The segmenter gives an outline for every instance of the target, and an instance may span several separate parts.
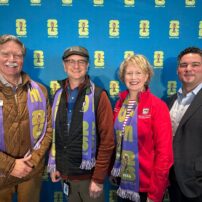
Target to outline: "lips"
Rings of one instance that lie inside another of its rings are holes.
[[[190,74],[186,74],[183,76],[187,77],[191,77],[196,75]]]
[[[16,63],[6,63],[7,68],[8,67],[15,68],[19,65]]]
[[[139,83],[137,81],[133,81],[129,83],[132,85],[137,85]]]

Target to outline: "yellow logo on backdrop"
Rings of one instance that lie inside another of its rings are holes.
[[[8,5],[9,1],[10,0],[0,0],[0,5]]]
[[[195,7],[196,1],[194,0],[185,0],[185,3],[186,7]]]
[[[119,23],[120,25],[119,20],[110,20],[109,23],[109,33],[110,37],[119,37]]]
[[[62,4],[65,5],[72,5],[72,0],[62,0]]]
[[[167,86],[167,95],[170,96],[176,93],[177,91],[177,82],[175,81],[168,81]]]
[[[104,0],[93,0],[94,5],[97,6],[103,6],[104,4]]]
[[[54,192],[54,202],[63,202],[63,192]]]
[[[47,21],[48,35],[51,37],[57,37],[58,33],[58,23],[56,19],[48,19]]]
[[[124,0],[125,7],[126,6],[134,6],[135,2],[135,0]]]
[[[163,67],[164,53],[163,51],[155,51],[154,54],[154,69],[155,67],[158,68],[162,68]]]
[[[141,38],[148,38],[150,33],[150,21],[146,20],[140,20],[139,26],[140,30],[139,29],[139,34]]]
[[[124,54],[124,59],[125,59],[133,55],[134,55],[134,51],[125,51]]]
[[[158,6],[156,7],[160,6],[163,7],[161,6],[165,6],[165,0],[155,0],[155,6]]]
[[[199,38],[202,38],[202,21],[199,21]]]
[[[80,21],[79,19],[78,27],[79,31],[78,29],[79,33],[79,37],[88,37],[89,35],[89,21],[85,19],[81,19]]]
[[[34,57],[33,55],[34,59],[34,66],[37,67],[43,67],[44,65],[44,55],[43,51],[39,50],[35,50],[34,53]]]
[[[104,51],[95,51],[94,54],[94,63],[95,67],[99,67],[98,68],[102,67],[103,69],[104,65]]]
[[[117,96],[119,92],[120,88],[119,87],[119,82],[115,80],[111,80],[110,83],[110,96]]]
[[[56,91],[60,88],[60,84],[55,80],[51,80],[53,81],[50,81],[50,91],[51,95],[54,95]]]
[[[16,34],[19,36],[26,36],[27,32],[26,25],[26,20],[24,19],[16,19]]]
[[[41,0],[30,0],[31,5],[41,5]]]
[[[179,36],[179,32],[180,24],[178,20],[172,20],[170,21],[169,30],[169,34],[170,38],[178,38]]]
[[[112,189],[109,191],[109,202],[117,202],[117,197],[118,199],[117,195],[117,191]]]

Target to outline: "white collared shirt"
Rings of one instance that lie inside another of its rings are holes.
[[[192,102],[195,97],[202,87],[202,83],[201,83],[194,89],[190,92],[185,95],[183,95],[182,88],[179,89],[177,93],[177,98],[174,103],[170,111],[170,113],[172,125],[173,136],[175,136],[176,131],[181,120],[186,111]]]

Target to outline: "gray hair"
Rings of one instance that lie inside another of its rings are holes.
[[[23,57],[25,55],[26,51],[26,49],[24,45],[16,36],[7,34],[3,34],[5,35],[1,35],[0,38],[0,45],[1,45],[9,41],[13,41],[20,45],[21,46]]]

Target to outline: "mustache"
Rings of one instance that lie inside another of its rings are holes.
[[[10,67],[13,67],[14,68],[18,66],[19,65],[15,62],[14,62],[10,63],[12,62],[7,62],[6,65]]]

